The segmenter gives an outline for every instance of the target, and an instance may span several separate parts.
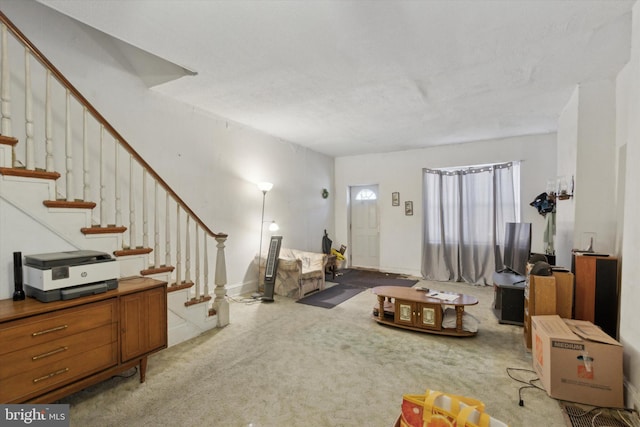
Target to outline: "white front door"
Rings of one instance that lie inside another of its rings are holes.
[[[371,185],[369,186],[354,186],[350,188],[350,252],[351,256],[350,265],[356,267],[379,268],[379,219],[378,196],[378,185]]]

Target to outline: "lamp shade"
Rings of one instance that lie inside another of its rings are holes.
[[[265,193],[271,190],[273,186],[273,184],[269,182],[260,182],[259,184],[258,182],[258,187],[260,190],[261,191]]]
[[[274,232],[279,230],[279,228],[278,224],[274,221],[272,221],[269,226],[269,231]]]

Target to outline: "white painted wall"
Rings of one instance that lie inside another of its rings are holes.
[[[576,88],[562,111],[558,122],[557,145],[557,171],[554,176],[575,176],[576,172],[578,130],[577,132],[578,115],[579,93],[578,88]],[[571,251],[574,247],[575,202],[574,198],[566,200],[558,201],[556,208],[556,263],[560,265],[571,266]]]
[[[627,405],[640,408],[640,327],[640,312],[637,305],[640,300],[640,288],[637,281],[640,276],[640,264],[637,259],[640,252],[640,223],[637,216],[640,211],[640,193],[636,184],[640,181],[640,170],[637,166],[640,162],[640,99],[640,5],[636,3],[633,9],[632,49],[630,62],[619,76],[617,91],[619,96],[618,145],[622,147],[626,145],[626,174],[625,179],[623,224],[619,228],[623,230],[622,249],[620,329],[620,340],[624,347],[624,371],[627,394]]]
[[[262,194],[255,185],[260,181],[274,182],[274,188],[266,197],[265,219],[277,221],[282,229],[277,233],[284,236],[282,245],[305,250],[320,251],[323,229],[333,231],[333,159],[297,145],[280,140],[173,101],[146,88],[108,45],[101,44],[82,25],[35,2],[0,0],[0,8],[123,136],[212,230],[229,234],[226,250],[227,277],[230,288],[246,285],[244,290],[250,291],[257,279],[257,273],[251,266],[259,245]],[[13,282],[4,285],[4,279],[11,276],[12,252],[20,250],[20,239],[6,232],[10,217],[1,223],[0,235],[3,241],[0,257],[1,299],[13,290]],[[327,188],[332,195],[326,200],[321,197],[322,188]],[[17,134],[24,126],[14,125]]]
[[[546,191],[547,179],[556,175],[556,134],[546,134],[510,138],[375,155],[352,156],[337,158],[335,164],[335,184],[336,192],[335,211],[336,233],[334,244],[347,244],[348,236],[348,187],[356,185],[379,184],[380,228],[380,270],[421,276],[422,214],[422,169],[473,165],[514,161],[521,161],[521,203],[522,221],[531,222],[533,229],[532,251],[543,252],[543,242],[544,218],[529,204],[539,194]],[[404,203],[407,199],[413,201],[414,216],[404,216]],[[391,205],[391,192],[400,192],[401,206],[395,207]]]
[[[575,195],[575,213],[574,248],[584,244],[584,234],[595,233],[594,251],[614,254],[616,225],[616,158],[617,154],[615,134],[616,113],[615,84],[613,80],[602,80],[600,81],[580,84],[578,134],[577,167],[575,179],[576,184]]]
[[[558,176],[573,177],[575,182],[574,197],[569,200],[558,201],[558,247],[559,263],[570,265],[572,249],[587,249],[591,237],[595,236],[593,249],[597,252],[616,254],[616,242],[618,211],[617,183],[618,157],[618,146],[616,142],[616,93],[614,80],[600,80],[602,81],[583,83],[578,86],[560,116],[558,134]]]

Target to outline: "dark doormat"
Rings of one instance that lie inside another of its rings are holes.
[[[336,283],[342,283],[367,288],[372,288],[378,286],[401,286],[410,287],[416,284],[419,280],[409,279],[405,275],[368,270],[352,269],[343,269],[345,270],[340,270],[338,275],[336,275],[335,279],[331,276],[327,276],[326,280]]]
[[[351,285],[342,283],[344,284],[338,284],[316,293],[311,294],[296,301],[298,303],[325,308],[332,308],[365,290],[365,288]]]

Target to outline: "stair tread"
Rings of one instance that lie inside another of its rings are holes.
[[[67,208],[88,209],[92,209],[96,207],[96,202],[90,202],[79,200],[69,201],[62,199],[58,200],[47,200],[43,201],[44,205],[51,208]]]
[[[25,168],[0,168],[0,174],[8,176],[15,176],[32,178],[45,179],[57,180],[61,175],[57,172],[49,172],[42,170],[38,169],[34,170],[28,170]]]
[[[86,227],[80,229],[83,234],[103,234],[118,233],[122,233],[126,231],[128,227],[110,225],[105,227],[98,226]]]

